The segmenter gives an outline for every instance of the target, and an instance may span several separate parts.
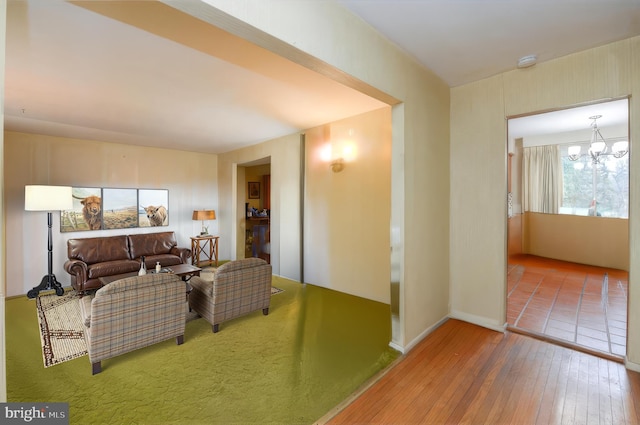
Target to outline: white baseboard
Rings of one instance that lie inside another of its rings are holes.
[[[629,361],[629,359],[625,356],[624,364],[627,369],[637,372],[640,372],[640,364]]]
[[[414,347],[427,336],[444,323],[449,317],[445,316],[437,322],[437,323],[426,329],[409,343],[406,346],[402,347],[395,343],[391,342],[390,341],[389,346],[399,351],[404,354],[405,354],[409,351]]]
[[[453,311],[449,315],[442,318],[438,322],[426,329],[404,347],[394,342],[390,342],[388,346],[404,354],[405,354],[413,348],[427,336],[443,324],[450,318],[460,320],[499,332],[504,333],[508,324],[503,324],[493,323],[488,319],[484,317],[476,316],[460,312]]]
[[[453,310],[449,315],[450,318],[460,320],[486,328],[490,329],[495,331],[504,333],[507,326],[506,322],[502,324],[496,321],[484,317]]]
[[[401,354],[405,354],[406,352],[405,348],[391,341],[388,345],[395,350],[400,352]]]

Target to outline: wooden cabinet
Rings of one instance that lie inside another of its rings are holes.
[[[246,224],[245,247],[245,258],[252,257],[256,257],[261,258],[270,263],[270,221],[269,217],[246,217]]]
[[[268,213],[270,213],[270,175],[266,174],[262,176],[262,193],[260,199],[260,208],[253,204],[260,214],[265,214],[265,210],[268,212],[266,216],[256,216],[254,210],[251,215],[249,213],[251,207],[248,201],[245,205],[246,234],[245,235],[245,258],[254,257],[262,258],[270,264],[270,218]]]

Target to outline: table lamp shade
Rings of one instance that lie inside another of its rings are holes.
[[[73,207],[72,188],[68,186],[27,185],[25,188],[25,210],[30,211],[52,211],[71,210]]]
[[[202,220],[200,221],[209,220],[214,220],[216,219],[215,210],[194,210],[193,213],[192,220]]]

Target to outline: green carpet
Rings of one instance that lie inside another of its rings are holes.
[[[272,284],[286,291],[272,298],[270,314],[264,317],[260,311],[220,325],[220,333],[212,334],[210,325],[202,318],[187,323],[184,345],[178,346],[172,340],[103,361],[103,373],[93,376],[87,356],[44,369],[42,361],[35,302],[23,296],[6,301],[7,391],[9,402],[70,402],[70,424],[311,424],[343,401],[363,383],[398,357],[399,353],[388,347],[391,331],[389,306],[338,292],[275,277]]]

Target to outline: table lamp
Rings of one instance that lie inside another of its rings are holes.
[[[37,297],[39,292],[43,290],[55,289],[56,295],[61,296],[65,293],[62,286],[57,280],[52,271],[52,250],[53,246],[52,241],[52,211],[71,210],[73,207],[72,188],[67,186],[26,185],[25,188],[25,211],[47,211],[48,233],[48,274],[43,277],[39,285],[28,291],[27,295],[29,299]]]
[[[200,235],[203,236],[208,234],[208,227],[203,224],[205,220],[216,220],[215,210],[194,210],[192,218],[194,221],[198,220],[202,221],[202,227]]]

